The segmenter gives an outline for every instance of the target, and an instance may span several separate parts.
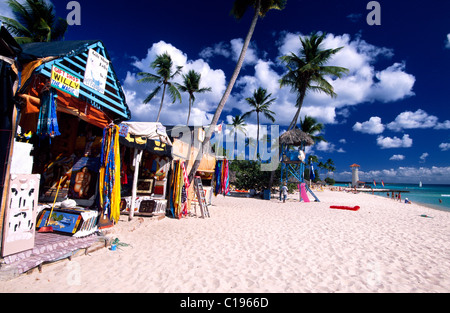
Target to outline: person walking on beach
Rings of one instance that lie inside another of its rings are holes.
[[[288,191],[288,189],[285,182],[281,189],[282,193],[283,201],[284,204],[285,202],[287,197]]]

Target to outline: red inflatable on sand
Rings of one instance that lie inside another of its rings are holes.
[[[360,209],[360,207],[358,206],[351,207],[347,206],[330,206],[330,208],[335,209],[340,209],[347,210],[356,211]]]

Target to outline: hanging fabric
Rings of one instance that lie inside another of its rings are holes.
[[[215,166],[215,170],[214,175],[215,173],[214,180],[214,194],[216,197],[218,193],[219,195],[221,188],[221,182],[222,170],[221,172],[222,163],[221,161],[217,161]]]
[[[42,137],[48,137],[53,138],[60,135],[56,111],[56,100],[57,96],[54,90],[51,88],[42,92],[41,99],[41,106],[39,114],[37,129],[37,134]]]
[[[101,164],[99,182],[100,205],[103,209],[104,215],[108,217],[111,221],[117,222],[120,216],[120,203],[121,199],[120,190],[120,170],[121,166],[120,161],[119,138],[119,127],[115,124],[104,129],[102,143]]]
[[[225,160],[220,160],[216,162],[215,170],[214,174],[215,174],[213,190],[214,190],[214,195],[216,196],[219,194],[227,195],[229,192],[229,162],[226,158]]]
[[[223,175],[222,180],[223,178],[222,188],[222,192],[224,196],[228,194],[229,192],[229,162],[226,158],[223,162]]]
[[[170,207],[172,214],[173,218],[180,218],[188,215],[187,204],[187,199],[189,184],[188,177],[184,161],[177,160],[172,162],[174,164],[172,173],[171,178],[170,203]]]
[[[185,217],[188,213],[188,205],[187,207],[188,201],[187,203],[188,196],[188,192],[190,185],[188,176],[187,171],[185,166],[185,162],[181,162],[181,167],[182,171],[183,179],[184,184],[182,192],[182,200],[183,206],[182,213]]]

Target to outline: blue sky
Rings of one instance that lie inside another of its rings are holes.
[[[327,34],[324,44],[326,48],[344,47],[329,64],[350,68],[350,74],[344,78],[332,82],[338,97],[333,99],[321,94],[308,94],[301,112],[316,118],[325,125],[323,135],[328,142],[315,145],[308,152],[316,155],[322,160],[333,159],[337,169],[333,175],[336,180],[351,180],[350,165],[356,163],[360,165],[360,179],[368,181],[401,182],[450,183],[450,73],[450,2],[438,0],[423,1],[413,0],[381,1],[381,25],[368,26],[366,18],[369,13],[366,0],[338,1],[324,0],[314,1],[288,0],[284,11],[272,11],[264,18],[259,20],[241,73],[220,119],[228,124],[233,116],[250,110],[244,100],[259,86],[266,88],[277,100],[271,107],[276,113],[276,124],[285,129],[295,113],[295,95],[287,88],[279,88],[278,80],[286,71],[277,58],[290,52],[297,52],[300,45],[299,35],[307,35],[314,31],[321,31]],[[125,92],[133,120],[155,121],[159,105],[159,97],[147,105],[141,103],[153,87],[137,83],[136,73],[143,71],[151,72],[149,65],[156,55],[168,51],[176,64],[184,66],[184,70],[194,69],[202,74],[202,86],[211,87],[213,92],[198,96],[191,115],[191,125],[208,125],[232,73],[252,16],[250,10],[240,22],[228,15],[234,1],[211,1],[203,0],[181,1],[93,1],[81,0],[81,26],[69,26],[65,40],[99,39],[104,42]],[[182,104],[165,102],[160,121],[165,125],[184,124],[187,117],[187,96]],[[66,8],[68,1],[52,0],[58,16],[66,17],[69,12]],[[256,117],[252,116],[248,121],[250,134],[256,133]],[[9,15],[5,0],[0,1],[0,15]],[[262,124],[270,125],[268,121],[263,119]]]

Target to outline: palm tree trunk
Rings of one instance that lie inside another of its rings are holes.
[[[261,6],[261,2],[262,1],[258,0],[257,4],[250,28],[248,32],[245,40],[236,66],[232,76],[225,92],[218,106],[214,115],[211,123],[206,133],[205,138],[202,144],[202,148],[197,155],[194,163],[189,174],[189,178],[190,184],[193,180],[194,176],[198,169],[203,151],[207,146],[210,140],[216,126],[225,104],[229,97],[236,81],[243,64],[245,57],[246,52],[255,29],[259,16]]]
[[[165,95],[166,85],[167,84],[164,84],[162,97],[160,106],[156,122],[159,122],[159,120],[162,108]]]
[[[256,149],[255,154],[256,152],[256,158],[259,159],[258,148],[259,150],[259,112],[257,112],[257,134]]]
[[[288,131],[294,128],[295,128],[296,125],[299,117],[302,106],[305,96],[305,91],[302,90],[300,96],[298,100],[298,108],[293,120],[292,121],[288,129]]]
[[[190,117],[192,102],[191,103],[192,99],[190,95],[189,100],[189,107],[187,121],[186,126],[188,126],[189,121]]]

